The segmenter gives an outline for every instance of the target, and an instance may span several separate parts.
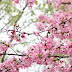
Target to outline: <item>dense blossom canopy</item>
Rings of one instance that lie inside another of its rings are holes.
[[[21,54],[20,55],[16,54],[14,54],[22,57],[18,58],[14,58],[16,57],[14,56],[8,60],[7,60],[2,63],[0,63],[0,72],[19,72],[19,68],[27,68],[31,66],[31,64],[35,62],[36,63],[41,65],[44,64],[42,65],[47,65],[51,64],[48,68],[43,70],[43,72],[72,72],[72,42],[68,41],[67,38],[70,39],[72,39],[72,0],[46,0],[45,4],[49,4],[51,2],[53,6],[54,9],[57,10],[56,12],[52,14],[52,17],[49,17],[45,15],[41,14],[38,17],[38,22],[35,23],[35,25],[37,29],[37,31],[32,33],[20,32],[20,38],[26,38],[25,34],[29,35],[33,34],[38,37],[39,35],[40,37],[40,43],[39,43],[35,45],[30,46],[27,50],[27,53],[24,52],[26,51],[21,52]],[[7,47],[13,47],[13,43],[12,45],[11,41],[15,40],[19,42],[22,40],[18,39],[16,33],[18,30],[13,29],[10,34],[8,33],[10,40],[10,42],[5,41],[1,43],[0,48],[0,53],[3,53],[9,48]],[[28,8],[32,8],[32,7],[36,0],[26,0],[27,6]],[[43,37],[39,34],[43,32],[47,32],[47,34]],[[67,63],[61,58],[68,58],[69,63]],[[19,0],[11,0],[17,4],[19,3]],[[56,41],[54,39],[55,37],[59,39],[60,40]],[[60,5],[63,5],[63,9],[59,8],[62,6]],[[17,28],[19,27],[16,27],[16,25],[13,26]],[[61,65],[64,64],[63,66]],[[0,54],[1,55],[3,54]]]

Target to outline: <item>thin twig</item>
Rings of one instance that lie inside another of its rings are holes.
[[[25,56],[27,55],[23,55],[19,54],[21,55],[17,54],[10,54],[0,53],[0,55],[12,55],[21,56]]]
[[[1,20],[6,14],[6,12],[0,19]]]
[[[15,22],[15,26],[17,22],[18,22],[22,15],[24,11],[28,4],[27,2],[24,8],[23,7],[21,14],[17,19]]]
[[[7,23],[6,23],[4,27],[0,29],[0,34],[2,31],[12,20],[11,20]],[[13,19],[13,18],[12,17],[12,19]]]
[[[10,49],[12,49],[17,55],[17,52],[15,50],[10,47]]]
[[[53,57],[64,58],[69,58],[69,56],[58,56],[52,55],[47,57]]]
[[[70,19],[63,22],[58,25],[65,24],[68,20],[69,22],[72,18],[70,18]]]

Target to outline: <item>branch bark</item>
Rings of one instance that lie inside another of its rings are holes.
[[[72,4],[70,2],[66,3],[62,2],[62,4]]]
[[[4,61],[5,56],[6,52],[6,50],[1,60],[1,63],[5,62]]]
[[[0,55],[10,55],[21,56],[28,56],[26,54],[22,55],[23,54],[12,54],[0,53]],[[69,56],[58,56],[54,55],[50,55],[46,57],[54,57],[65,58],[69,58]]]

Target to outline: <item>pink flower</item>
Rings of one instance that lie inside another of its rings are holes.
[[[71,57],[72,57],[72,48],[70,49],[69,49],[67,54]]]
[[[72,58],[69,58],[69,63],[72,67]]]
[[[22,33],[21,38],[25,38],[25,35],[23,34]]]
[[[72,5],[70,5],[70,6],[72,10]]]
[[[19,3],[19,0],[14,0],[15,3]]]
[[[42,14],[40,14],[38,18],[38,21],[43,22],[44,22],[45,18],[46,17]]]

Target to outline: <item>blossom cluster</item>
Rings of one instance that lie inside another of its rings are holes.
[[[27,68],[31,66],[31,64],[35,62],[36,63],[42,65],[42,64],[47,65],[51,64],[51,66],[47,69],[43,70],[43,72],[48,72],[46,71],[52,72],[56,72],[56,71],[60,72],[64,71],[63,72],[67,71],[70,72],[72,64],[72,57],[71,59],[72,55],[72,42],[65,41],[66,43],[66,45],[60,43],[62,42],[59,41],[57,42],[52,39],[54,38],[47,37],[43,37],[40,43],[35,45],[30,46],[27,51],[27,53],[24,52],[24,50],[21,54],[21,55],[25,55],[20,58],[17,58],[13,57],[10,59],[0,64],[0,71],[4,72],[5,71],[11,72],[11,71],[15,72],[19,72],[19,68]],[[65,66],[62,66],[62,63],[64,63],[63,59],[62,61],[60,57],[55,57],[56,54],[60,56],[67,56],[68,54],[69,58],[69,63],[66,63]],[[50,57],[51,56],[53,57]]]
[[[68,5],[65,5],[65,3],[67,3],[70,4],[70,7],[72,9],[72,1],[71,0],[46,0],[45,4],[49,4],[50,2],[52,2],[53,7],[57,9],[60,8],[61,4],[64,4],[63,6],[64,6],[65,9],[67,9],[69,6]],[[32,8],[33,4],[35,3],[36,0],[26,0],[26,3],[28,3],[28,5],[27,6],[28,8]],[[18,4],[19,3],[19,0],[10,0],[13,1],[15,4]],[[65,6],[64,6],[65,5]]]
[[[13,47],[13,44],[10,42],[3,41],[5,42],[1,42],[0,45],[0,53],[4,52],[3,53],[9,48],[7,47]]]
[[[36,0],[26,0],[26,3],[28,3],[27,7],[29,8],[33,8],[32,7]]]
[[[16,3],[19,3],[19,0],[10,0]]]
[[[15,29],[10,30],[7,28],[5,29],[7,33],[7,34],[9,37],[11,41],[15,40],[19,42],[20,42],[22,37],[22,39],[27,37],[25,37],[25,33],[20,31],[20,29],[19,25],[17,26],[14,25],[13,28]]]
[[[36,0],[26,0],[27,6],[28,8],[32,8],[32,7]],[[14,4],[18,4],[19,2],[19,0],[10,0],[14,2]]]
[[[72,72],[72,42],[66,40],[67,38],[72,39],[72,11],[70,7],[72,6],[70,5],[65,5],[63,10],[61,9],[60,8],[57,12],[53,13],[51,18],[42,14],[40,14],[38,18],[38,22],[35,23],[35,25],[37,28],[37,32],[35,32],[31,33],[37,35],[35,36],[40,36],[40,33],[44,32],[48,31],[47,32],[46,36],[42,37],[41,36],[41,40],[40,43],[39,43],[35,45],[30,46],[27,50],[27,53],[26,53],[23,51],[20,55],[16,54],[14,54],[22,57],[18,58],[15,58],[14,56],[8,60],[7,60],[2,63],[0,63],[0,72],[19,72],[19,68],[27,68],[31,66],[31,64],[35,62],[36,63],[42,65],[42,64],[45,65],[51,65],[48,68],[43,70],[43,72],[57,72],[55,71],[60,72]],[[25,38],[25,34],[31,35],[30,33],[22,32],[19,31],[19,26],[14,26],[14,29],[12,30],[6,30],[8,34],[10,32],[9,37],[11,40],[11,41],[13,40],[20,41],[20,38]],[[71,4],[71,0],[51,0],[53,7],[59,9],[62,4],[66,4],[67,3]],[[9,42],[1,42],[0,48],[0,52],[5,52],[8,48],[9,47],[11,46],[12,48],[12,44]],[[36,0],[26,0],[26,3],[28,3],[28,7],[32,7],[32,6]],[[68,58],[68,63],[66,63],[64,62],[66,61],[60,59],[63,58]],[[14,1],[15,3],[19,3],[19,0],[11,0]],[[60,39],[58,40],[60,41],[55,41],[54,39],[55,37]],[[50,0],[49,1],[48,5],[50,2]],[[65,64],[63,65],[62,65],[63,63]],[[62,42],[63,41],[65,42]]]
[[[53,4],[53,7],[57,9],[60,8],[61,5],[64,4],[63,6],[64,6],[64,9],[65,7],[69,7],[69,5],[68,4],[70,4],[70,6],[72,8],[72,5],[71,5],[72,4],[72,1],[71,0],[51,0],[52,3]],[[67,3],[67,5],[65,5]],[[65,6],[64,6],[65,5]]]
[[[59,10],[59,11],[52,14],[52,18],[50,18],[46,16],[42,15],[44,16],[40,15],[38,19],[40,21],[36,23],[35,22],[36,28],[37,26],[38,31],[49,31],[49,35],[50,34],[55,37],[60,38],[62,41],[62,39],[71,38],[72,40],[72,24],[71,26],[72,22],[72,10],[71,10],[66,13],[65,11],[61,10]]]

